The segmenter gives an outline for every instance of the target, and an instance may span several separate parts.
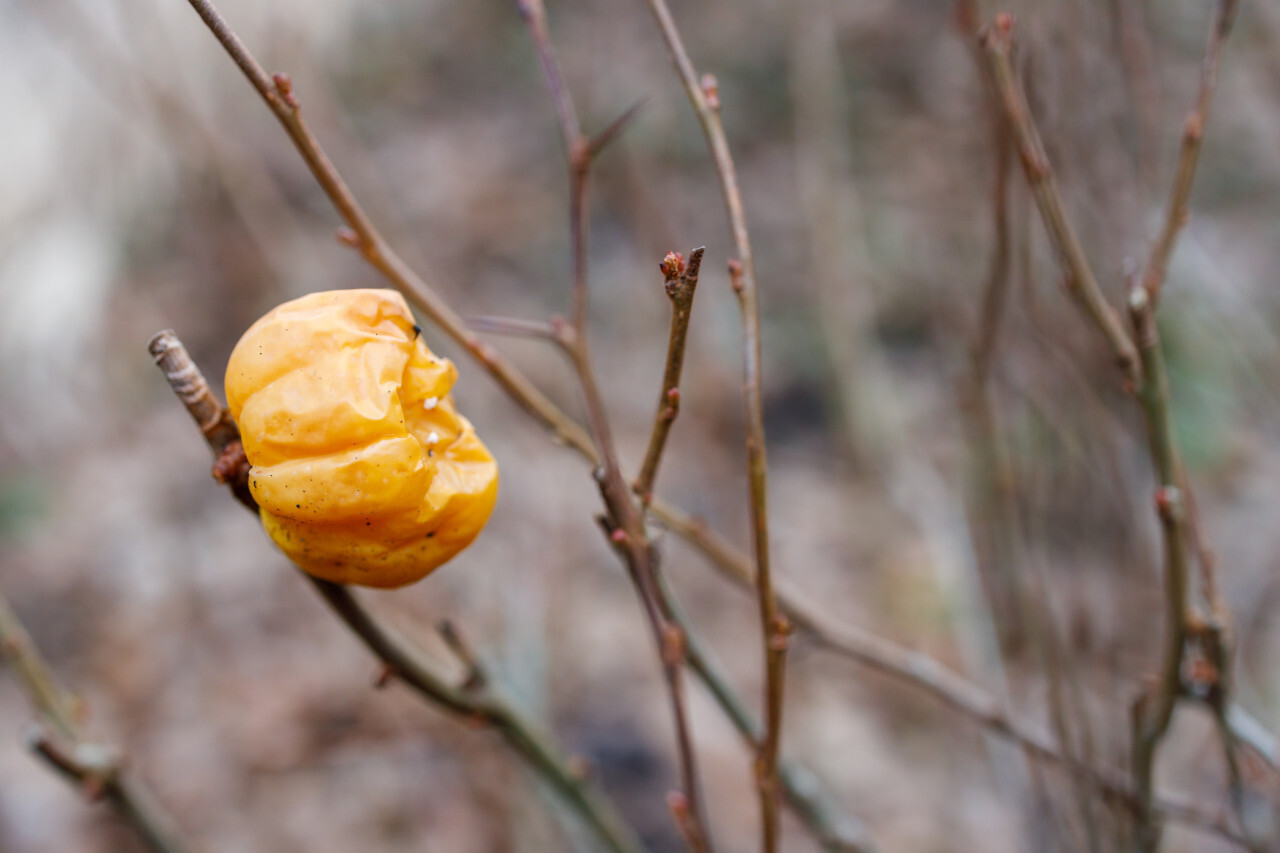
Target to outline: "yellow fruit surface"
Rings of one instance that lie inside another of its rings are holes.
[[[377,587],[398,587],[420,579],[470,544],[485,525],[497,497],[497,464],[448,395],[458,375],[451,361],[432,355],[419,334],[403,297],[391,290],[364,289],[313,293],[277,307],[252,325],[233,350],[226,372],[226,394],[251,466],[249,486],[260,507],[263,524],[275,543],[306,572],[331,581]]]

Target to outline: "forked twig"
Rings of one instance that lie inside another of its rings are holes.
[[[388,674],[402,681],[434,705],[463,718],[494,727],[538,776],[547,782],[596,834],[602,844],[615,853],[640,853],[644,849],[630,827],[603,793],[573,770],[571,762],[523,714],[496,689],[473,654],[460,656],[469,673],[461,685],[453,685],[426,655],[367,611],[346,586],[305,575],[331,608],[385,666]],[[210,401],[222,410],[203,376],[173,331],[166,330],[156,335],[148,346],[166,377],[193,416],[200,420],[189,401],[195,399]],[[222,412],[229,431],[204,434],[215,457],[220,457],[229,445],[238,443],[239,436],[228,412]],[[233,489],[243,504],[256,513],[257,507],[250,493]],[[198,388],[198,394],[178,393],[178,386]],[[247,465],[241,476],[247,477]]]

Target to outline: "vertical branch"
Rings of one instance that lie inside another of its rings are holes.
[[[1165,227],[1155,244],[1145,272],[1132,283],[1128,305],[1133,337],[1116,327],[1115,313],[1099,296],[1092,274],[1063,211],[1038,135],[1009,59],[1012,43],[1012,18],[1004,13],[983,34],[982,41],[1004,105],[1006,116],[1018,139],[1026,173],[1060,262],[1089,316],[1108,339],[1131,388],[1137,392],[1143,411],[1150,454],[1157,482],[1156,505],[1162,529],[1164,593],[1166,614],[1159,672],[1153,687],[1134,704],[1132,725],[1133,741],[1132,765],[1137,820],[1136,839],[1139,850],[1154,851],[1160,839],[1154,788],[1154,755],[1185,690],[1183,668],[1187,656],[1191,607],[1189,599],[1188,541],[1195,543],[1206,576],[1205,591],[1213,611],[1213,623],[1205,627],[1219,653],[1219,708],[1227,708],[1229,620],[1217,591],[1213,554],[1201,530],[1172,429],[1168,378],[1154,314],[1164,271],[1185,212],[1205,121],[1215,86],[1220,51],[1234,18],[1237,0],[1220,0],[1208,43],[1196,108],[1188,121]],[[1234,747],[1230,729],[1223,724],[1225,749]]]
[[[647,617],[658,651],[674,721],[681,776],[681,790],[668,796],[669,808],[689,847],[699,853],[708,853],[712,850],[685,693],[684,675],[685,651],[683,631],[671,623],[662,605],[658,588],[658,558],[645,530],[644,514],[633,499],[622,474],[608,416],[596,378],[590,351],[588,323],[589,309],[587,190],[590,170],[596,156],[616,136],[635,112],[634,106],[593,139],[583,135],[548,32],[542,0],[516,0],[518,8],[527,25],[541,61],[560,125],[570,176],[570,238],[573,261],[573,306],[571,322],[562,329],[561,341],[574,368],[583,396],[589,425],[599,456],[598,485],[607,513],[603,524],[616,550],[624,560]]]
[[[870,853],[874,848],[865,828],[859,821],[841,812],[837,804],[832,801],[809,770],[796,762],[779,757],[778,774],[782,795],[788,805],[827,853]],[[668,584],[660,576],[659,584],[664,606],[673,621],[686,633],[687,661],[742,737],[753,748],[758,749],[763,732],[759,721],[743,700],[730,685],[728,678],[674,596]]]
[[[848,130],[849,94],[843,77],[836,12],[839,0],[791,0],[790,5],[791,33],[787,71],[793,108],[793,125],[789,142],[794,154],[799,221],[808,263],[804,284],[822,358],[832,423],[838,425],[838,438],[854,475],[881,475],[884,424],[893,421],[880,398],[875,406],[862,406],[872,388],[883,380],[884,367],[879,354],[866,344],[875,311],[874,265],[859,266],[870,257],[868,225],[856,184],[850,179],[852,154]]]
[[[8,601],[0,594],[0,659],[16,670],[42,723],[31,734],[31,748],[56,770],[83,789],[92,798],[105,797],[127,823],[135,829],[146,846],[156,853],[183,853],[187,848],[170,816],[147,786],[126,768],[123,759],[112,750],[86,741],[81,731],[72,699],[58,684],[43,656],[35,645]]]
[[[1053,173],[1038,132],[1031,118],[1026,99],[1011,63],[1013,20],[1007,13],[1002,13],[982,33],[981,40],[1007,119],[1016,139],[1023,167],[1048,235],[1067,278],[1069,290],[1108,342],[1128,383],[1136,388],[1140,378],[1139,358],[1117,312],[1106,300],[1088,262],[1075,231],[1066,215]]]
[[[1153,818],[1154,762],[1156,749],[1170,722],[1175,705],[1182,692],[1182,667],[1187,635],[1188,581],[1184,499],[1180,487],[1180,466],[1170,418],[1168,379],[1150,298],[1144,287],[1138,286],[1131,291],[1129,307],[1143,369],[1143,383],[1138,394],[1146,419],[1150,451],[1157,478],[1156,505],[1163,533],[1166,616],[1162,660],[1154,691],[1140,700],[1134,709],[1133,764],[1134,782],[1139,804],[1138,840],[1143,850],[1153,850],[1158,841],[1158,829]]]
[[[969,42],[983,83],[984,102],[991,119],[991,138],[994,157],[990,204],[993,239],[989,269],[979,305],[978,324],[970,350],[969,371],[961,390],[962,412],[966,417],[974,450],[975,483],[969,490],[973,516],[974,546],[986,570],[979,573],[997,623],[998,633],[1005,649],[1019,646],[1030,629],[1029,616],[1022,605],[1021,580],[1017,572],[1013,535],[1016,520],[1010,494],[1015,487],[1013,467],[1001,444],[990,384],[991,372],[1007,307],[1012,276],[1012,236],[1009,185],[1014,156],[1014,140],[1001,112],[1000,98],[976,41]],[[976,12],[971,3],[957,3],[956,15],[966,36],[977,34]]]
[[[980,302],[978,327],[970,352],[970,370],[962,401],[974,445],[976,493],[970,497],[975,517],[975,546],[988,553],[991,570],[982,574],[995,610],[1006,618],[1001,633],[1007,642],[1029,638],[1046,676],[1050,721],[1064,755],[1070,760],[1081,754],[1087,763],[1092,757],[1088,723],[1081,704],[1071,710],[1067,704],[1068,693],[1078,701],[1081,689],[1062,648],[1043,565],[1023,574],[1019,563],[1025,560],[1023,520],[1013,499],[1017,484],[1015,468],[1001,440],[991,388],[991,374],[1004,316],[1007,312],[1012,276],[1013,241],[1009,182],[1014,160],[1014,138],[1002,113],[1001,98],[977,40],[978,28],[976,4],[962,1],[956,6],[957,20],[966,36],[983,86],[984,102],[990,120],[994,170],[990,199],[993,239],[989,272]],[[1077,775],[1069,779],[1080,819],[1078,825],[1090,850],[1099,850],[1096,807],[1085,780]],[[1069,720],[1078,720],[1082,750],[1077,748]]]
[[[680,254],[669,253],[660,266],[665,278],[665,290],[672,304],[672,314],[667,353],[661,390],[649,443],[640,472],[632,488],[647,507],[650,502],[658,468],[666,442],[680,406],[680,383],[692,306],[705,247],[698,247],[691,252],[687,264]]]
[[[765,727],[757,763],[757,781],[760,793],[763,849],[768,853],[777,850],[778,822],[778,788],[776,766],[781,735],[785,672],[785,658],[789,625],[779,610],[773,588],[770,563],[767,500],[767,463],[763,416],[761,373],[762,350],[756,276],[749,233],[735,168],[720,114],[720,101],[715,78],[709,74],[699,80],[665,0],[647,0],[707,141],[720,181],[738,258],[730,261],[730,278],[741,305],[744,346],[744,400],[752,541],[758,604],[761,619],[765,662]]]
[[[1169,262],[1179,233],[1189,217],[1188,201],[1195,176],[1205,128],[1217,81],[1221,50],[1234,22],[1239,0],[1219,0],[1204,55],[1197,99],[1184,124],[1182,144],[1161,232],[1153,243],[1142,279],[1142,285],[1147,292],[1153,310],[1158,305]]]

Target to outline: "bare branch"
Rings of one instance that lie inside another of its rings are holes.
[[[1158,831],[1151,813],[1154,787],[1154,761],[1156,748],[1171,719],[1174,707],[1182,693],[1182,663],[1186,647],[1188,597],[1188,581],[1184,501],[1181,489],[1180,466],[1170,420],[1168,379],[1150,300],[1145,289],[1136,286],[1131,293],[1129,308],[1142,361],[1143,381],[1139,396],[1145,413],[1151,454],[1157,477],[1156,503],[1164,538],[1164,568],[1166,615],[1165,634],[1159,678],[1153,693],[1141,699],[1134,711],[1133,769],[1135,787],[1139,802],[1139,837],[1144,849],[1154,849],[1158,839]]]
[[[1133,811],[1136,805],[1135,794],[1123,775],[1105,768],[1094,767],[1067,756],[1052,738],[1009,714],[992,694],[924,653],[910,649],[827,614],[793,586],[780,579],[777,592],[782,609],[800,632],[812,638],[819,646],[899,682],[913,686],[993,734],[1006,739],[1040,759],[1065,768],[1085,780],[1101,794]],[[755,588],[750,561],[698,519],[682,513],[672,507],[655,503],[654,512],[670,529],[696,545],[725,577],[750,591]],[[1232,831],[1223,827],[1219,817],[1162,797],[1156,805],[1160,815],[1233,839]],[[1266,747],[1267,741],[1255,734],[1250,741]],[[1240,723],[1237,731],[1248,727]]]
[[[858,820],[842,812],[826,793],[812,772],[796,762],[779,757],[778,772],[782,793],[787,804],[828,853],[870,853],[874,848],[866,829]],[[670,617],[685,633],[688,662],[751,749],[758,750],[763,731],[758,719],[732,687],[728,678],[676,600],[665,580],[660,577],[660,587],[664,601],[664,606]]]
[[[569,342],[568,337],[572,330],[559,318],[553,318],[550,322],[498,316],[479,315],[467,317],[466,321],[470,328],[477,332],[516,337],[543,339],[563,346]]]
[[[395,253],[368,217],[307,126],[287,75],[269,76],[208,0],[188,0],[278,119],[312,173],[350,230],[348,242],[376,269],[415,304],[436,325],[489,372],[509,396],[553,434],[556,439],[575,448],[592,463],[597,464],[595,449],[587,433],[547,398],[517,368],[469,329],[454,309]]]
[[[1210,31],[1202,65],[1199,89],[1195,104],[1184,123],[1182,144],[1162,230],[1152,245],[1142,280],[1153,309],[1158,305],[1169,262],[1179,234],[1189,217],[1188,201],[1196,172],[1205,129],[1217,81],[1221,51],[1233,25],[1239,0],[1219,0]]]
[[[177,831],[175,823],[148,786],[125,768],[122,756],[115,751],[85,740],[78,719],[79,715],[72,699],[58,684],[50,668],[7,600],[0,593],[0,658],[17,672],[41,722],[29,739],[32,749],[55,769],[79,786],[93,799],[104,797],[113,805],[122,818],[135,829],[146,846],[156,853],[182,853],[189,848]]]
[[[1013,25],[1010,15],[1002,14],[983,32],[982,42],[1009,121],[1017,137],[1028,180],[1061,263],[1090,319],[1106,336],[1130,387],[1136,391],[1143,409],[1149,448],[1157,481],[1156,501],[1164,542],[1165,627],[1159,675],[1151,690],[1144,693],[1133,709],[1132,767],[1137,824],[1135,840],[1140,851],[1153,851],[1159,843],[1160,830],[1154,788],[1154,757],[1184,690],[1182,668],[1186,657],[1190,608],[1187,548],[1190,512],[1213,615],[1214,629],[1226,635],[1229,617],[1217,595],[1213,553],[1201,531],[1178,452],[1170,421],[1168,379],[1154,315],[1158,292],[1194,170],[1198,139],[1215,82],[1218,52],[1234,17],[1234,0],[1222,0],[1209,42],[1197,113],[1190,122],[1165,234],[1158,241],[1145,275],[1131,287],[1128,308],[1134,336],[1120,329],[1116,313],[1104,300],[1065,214],[1041,143],[1010,61]],[[1222,699],[1217,709],[1227,751],[1234,741],[1224,711],[1229,680],[1227,655],[1223,654],[1219,670]]]
[[[669,253],[660,266],[665,276],[665,290],[672,304],[672,314],[668,346],[661,391],[649,442],[640,473],[632,487],[646,505],[650,502],[658,468],[667,439],[680,407],[680,393],[679,388],[691,312],[705,246],[691,251],[688,263],[677,253]]]
[[[1117,312],[1106,300],[1087,260],[1075,231],[1066,215],[1051,167],[1011,61],[1013,23],[1011,15],[1003,13],[982,32],[981,42],[1008,121],[1015,135],[1024,171],[1040,212],[1047,233],[1068,279],[1069,289],[1093,323],[1106,338],[1127,381],[1136,389],[1140,379],[1138,354]]]
[[[188,0],[209,26],[285,128],[303,158],[352,231],[353,243],[367,260],[495,378],[504,391],[560,443],[570,446],[594,467],[601,459],[588,433],[541,393],[513,364],[473,333],[451,307],[394,253],[361,210],[303,121],[294,98],[292,107],[278,98],[273,83],[206,0]],[[849,633],[835,638],[840,642],[828,647],[932,694],[940,685],[929,675],[936,667],[955,680],[942,689],[944,695],[961,698],[969,687],[982,697],[985,691],[925,656],[830,618],[789,594],[785,588],[778,593],[785,610],[799,622],[801,612],[825,621],[826,625]],[[737,581],[755,586],[750,558],[677,507],[656,497],[649,511],[704,554],[715,565]],[[997,710],[995,718],[984,718],[980,701],[966,710],[961,702],[954,707],[998,734],[1012,737]],[[705,97],[683,50],[672,53],[692,101]],[[1169,808],[1170,816],[1220,833],[1216,820],[1183,808]],[[658,3],[652,6],[662,24],[666,5]],[[848,643],[854,636],[865,643]]]
[[[699,80],[665,0],[647,0],[707,141],[717,171],[738,257],[729,263],[731,279],[741,305],[744,348],[744,402],[752,532],[752,550],[765,658],[765,727],[757,767],[761,807],[763,849],[768,853],[777,850],[778,825],[777,808],[778,798],[776,764],[779,749],[785,680],[785,657],[789,627],[779,611],[772,584],[769,551],[767,496],[767,461],[763,417],[760,322],[754,258],[735,167],[721,119],[718,84],[710,73]]]
[[[573,310],[567,349],[582,390],[588,422],[599,455],[598,484],[607,512],[603,526],[627,567],[650,624],[662,667],[674,722],[681,777],[681,790],[668,797],[671,814],[691,850],[709,853],[712,849],[685,695],[683,634],[664,613],[658,590],[658,560],[646,533],[643,513],[632,499],[621,470],[609,420],[597,383],[589,346],[588,311],[589,302],[587,193],[590,170],[596,155],[626,124],[637,108],[631,108],[593,141],[582,135],[571,95],[564,83],[546,25],[545,11],[540,0],[516,0],[539,54],[560,123],[570,175],[570,238],[573,263]]]

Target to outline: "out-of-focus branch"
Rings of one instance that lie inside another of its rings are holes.
[[[752,552],[765,658],[765,727],[756,768],[761,804],[763,850],[770,853],[776,850],[778,833],[776,764],[780,743],[785,677],[785,659],[789,627],[777,604],[770,565],[767,499],[767,456],[763,421],[761,332],[754,258],[735,167],[722,121],[717,80],[710,73],[699,79],[665,0],[647,0],[707,141],[720,183],[738,258],[730,260],[730,279],[741,305],[744,353],[744,409],[752,533]]]
[[[57,771],[79,786],[92,798],[105,797],[125,821],[135,829],[148,848],[159,853],[182,853],[189,848],[177,831],[175,823],[148,786],[127,769],[123,758],[113,750],[85,740],[81,730],[74,701],[58,684],[50,668],[7,600],[0,594],[0,659],[16,671],[41,722],[33,731],[29,739],[31,749]]]
[[[1188,601],[1188,572],[1184,502],[1181,489],[1180,465],[1170,419],[1168,379],[1150,299],[1144,287],[1133,288],[1129,307],[1141,360],[1143,381],[1139,394],[1147,425],[1148,441],[1157,479],[1156,504],[1164,539],[1165,624],[1161,668],[1154,691],[1140,699],[1133,712],[1133,775],[1139,805],[1138,843],[1144,850],[1153,850],[1158,842],[1159,831],[1153,815],[1154,767],[1155,751],[1169,724],[1183,690],[1182,663],[1186,652]]]
[[[982,33],[981,42],[1007,118],[1016,138],[1023,167],[1046,230],[1068,280],[1068,288],[1097,328],[1105,336],[1128,382],[1136,389],[1140,380],[1140,364],[1137,352],[1117,312],[1105,298],[1067,215],[1048,159],[1011,61],[1013,17],[1003,12]]]
[[[386,667],[387,674],[399,679],[434,705],[463,718],[494,727],[540,778],[547,782],[596,834],[603,845],[615,853],[640,853],[643,849],[633,831],[602,792],[574,772],[570,762],[483,674],[482,665],[471,655],[464,656],[469,677],[456,687],[426,655],[367,611],[346,586],[305,575],[335,613]],[[201,401],[205,413],[210,404],[220,409],[220,419],[228,429],[205,433],[206,441],[219,461],[230,448],[243,456],[238,431],[228,412],[213,396],[205,378],[173,331],[167,330],[156,335],[148,346],[171,386],[199,423],[201,419],[194,401]],[[258,507],[245,487],[242,494],[234,480],[227,483],[246,507],[256,513]],[[245,486],[249,466],[237,466],[239,486]]]
[[[1006,738],[1037,758],[1061,766],[1088,782],[1103,796],[1133,810],[1136,804],[1134,792],[1123,775],[1108,768],[1091,766],[1065,755],[1054,739],[1007,713],[1000,702],[986,690],[922,652],[910,649],[829,615],[797,588],[779,579],[778,600],[795,627],[823,648],[901,683],[911,685],[995,735]],[[696,543],[725,577],[748,589],[754,589],[749,560],[698,519],[668,509],[662,521],[685,539]],[[1197,809],[1194,805],[1158,797],[1156,810],[1162,815],[1219,836],[1236,838],[1217,815]],[[1266,749],[1267,742],[1256,734],[1248,740]],[[1237,721],[1236,731],[1248,728]]]
[[[1231,30],[1238,7],[1238,0],[1219,0],[1210,31],[1202,65],[1199,89],[1195,104],[1184,123],[1182,143],[1162,229],[1152,246],[1142,280],[1153,310],[1158,305],[1169,262],[1179,234],[1189,217],[1188,201],[1196,172],[1205,129],[1217,81],[1222,48]]]
[[[1046,681],[1049,717],[1055,738],[1065,757],[1091,763],[1094,754],[1087,716],[1083,712],[1080,687],[1074,667],[1063,651],[1042,566],[1024,572],[1025,548],[1021,547],[1023,520],[1015,505],[1016,468],[1003,445],[990,382],[1002,323],[1009,302],[1013,248],[1010,182],[1015,156],[1015,143],[993,75],[987,73],[984,52],[978,40],[979,25],[976,2],[961,0],[956,5],[956,15],[983,84],[985,111],[989,120],[993,160],[993,183],[990,198],[993,236],[989,274],[982,292],[977,329],[970,350],[970,371],[961,393],[961,404],[973,447],[972,486],[965,495],[972,521],[974,546],[986,568],[983,579],[994,611],[1004,618],[998,625],[1002,637],[1016,641],[1026,637],[1039,658]],[[1079,816],[1076,826],[1083,834],[1077,845],[1096,853],[1100,848],[1095,799],[1086,782],[1076,775],[1069,781]]]
[[[678,254],[669,253],[660,266],[665,276],[665,290],[672,304],[672,315],[663,381],[649,443],[640,472],[633,486],[634,490],[646,504],[650,502],[658,468],[666,441],[679,410],[680,400],[679,386],[683,365],[690,318],[701,262],[706,247],[699,247],[692,251],[687,262]]]
[[[569,327],[556,317],[550,322],[509,317],[480,315],[468,317],[466,321],[469,327],[476,332],[507,336],[540,339],[556,343],[563,343]]]
[[[1215,709],[1227,751],[1234,750],[1234,738],[1225,710],[1228,704],[1230,641],[1229,615],[1218,597],[1212,553],[1198,523],[1170,421],[1168,379],[1154,315],[1159,287],[1191,184],[1199,142],[1215,81],[1219,51],[1234,18],[1235,0],[1221,0],[1209,42],[1197,111],[1190,120],[1165,234],[1158,240],[1146,273],[1131,286],[1128,306],[1133,336],[1116,327],[1116,315],[1107,302],[1099,300],[1095,280],[1064,215],[1040,140],[1010,60],[1013,18],[1003,13],[983,32],[982,42],[1009,121],[1018,138],[1026,175],[1062,265],[1090,318],[1106,335],[1131,388],[1136,391],[1144,413],[1149,449],[1157,481],[1156,504],[1163,533],[1165,605],[1166,612],[1160,669],[1155,685],[1139,699],[1133,710],[1132,770],[1137,821],[1135,842],[1140,850],[1153,851],[1158,846],[1160,832],[1154,788],[1154,762],[1158,745],[1167,730],[1177,703],[1186,691],[1182,672],[1187,653],[1190,615],[1188,565],[1189,511],[1196,519],[1194,539],[1206,577],[1205,591],[1211,606],[1211,622],[1202,632],[1215,648],[1216,689],[1222,691]],[[1234,754],[1227,756],[1235,784]]]

